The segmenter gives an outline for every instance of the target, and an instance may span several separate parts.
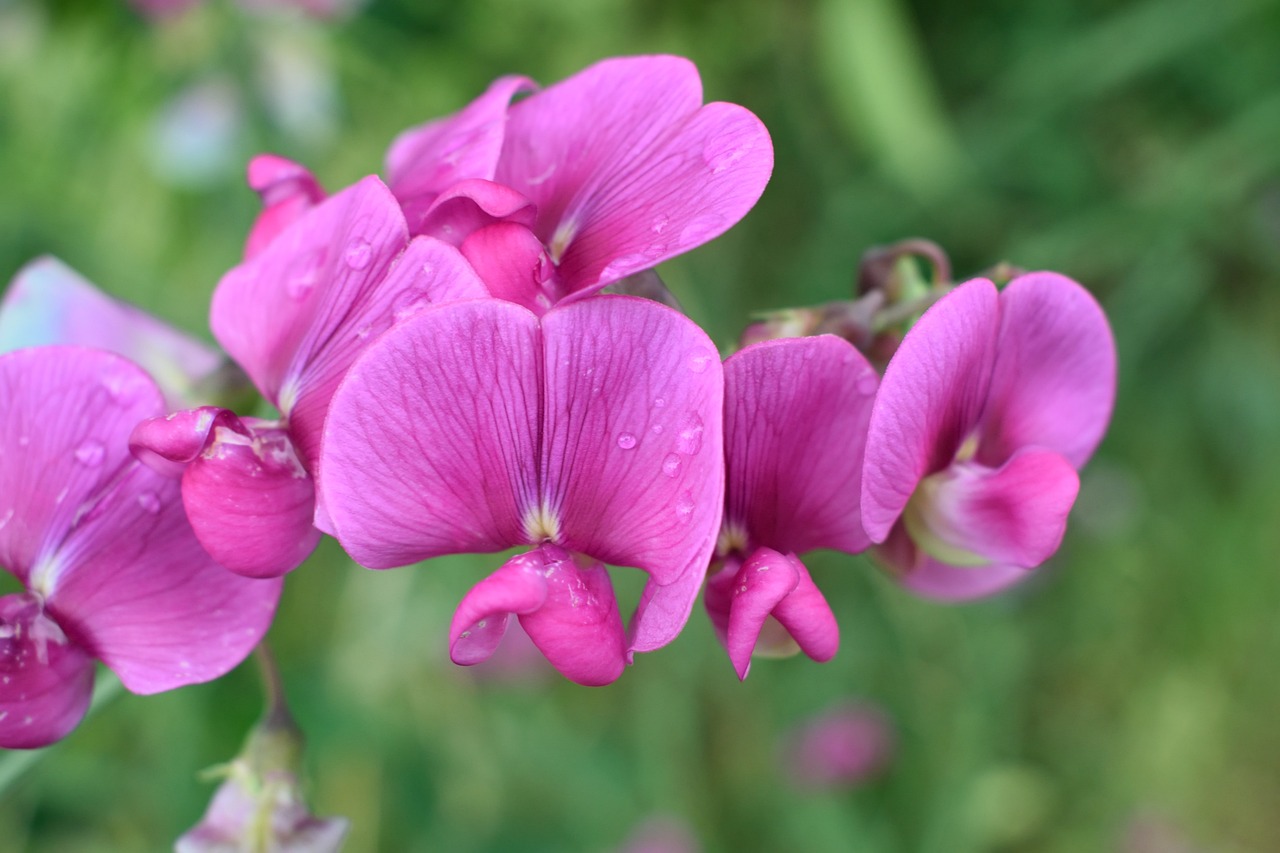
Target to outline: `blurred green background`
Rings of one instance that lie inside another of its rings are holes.
[[[1280,849],[1280,571],[1280,4],[1258,0],[1079,0],[1069,3],[919,0],[571,0],[375,1],[337,21],[248,14],[227,0],[214,0],[173,21],[146,22],[120,0],[0,0],[0,281],[39,253],[56,254],[99,285],[207,338],[207,297],[236,260],[258,202],[242,183],[246,158],[265,149],[303,160],[332,190],[374,170],[399,129],[460,108],[497,75],[519,71],[549,84],[608,54],[675,51],[698,62],[709,100],[738,101],[762,116],[777,147],[774,180],[756,209],[730,234],[660,270],[694,317],[726,348],[754,311],[846,297],[862,250],[914,234],[940,241],[962,275],[1001,260],[1068,273],[1096,292],[1111,316],[1121,354],[1121,383],[1113,430],[1088,469],[1063,552],[1020,589],[985,603],[949,607],[910,598],[860,558],[822,554],[809,562],[842,624],[843,650],[832,663],[761,660],[740,685],[698,607],[685,634],[604,689],[580,688],[536,670],[517,675],[457,669],[447,662],[445,630],[455,602],[499,557],[459,558],[381,574],[353,567],[331,541],[289,581],[272,637],[308,746],[315,811],[352,818],[351,851],[600,851],[616,849],[644,819],[661,814],[685,823],[707,851],[1264,851]],[[256,675],[248,665],[217,682],[155,697],[118,696],[0,793],[0,848],[47,851],[158,850],[198,820],[214,788],[196,773],[234,755],[260,707]],[[886,773],[852,791],[799,791],[778,762],[779,739],[795,723],[853,696],[882,704],[898,727],[898,752]]]

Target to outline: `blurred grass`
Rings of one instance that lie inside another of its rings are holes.
[[[803,3],[655,0],[378,2],[346,22],[311,27],[248,16],[219,1],[161,28],[136,19],[123,2],[0,0],[0,275],[41,253],[57,254],[105,288],[204,336],[207,299],[220,274],[235,263],[256,205],[239,174],[248,155],[266,149],[307,161],[331,189],[376,169],[397,130],[458,108],[500,73],[523,72],[549,83],[608,53],[681,52],[699,63],[709,99],[739,101],[763,117],[776,143],[775,180],[754,212],[727,236],[661,269],[695,318],[726,346],[754,311],[846,295],[863,248],[918,233],[945,244],[962,272],[1003,260],[1070,273],[1100,295],[1112,319],[1121,351],[1121,392],[1112,433],[1090,467],[1063,553],[1024,587],[990,602],[951,608],[910,599],[859,559],[823,554],[810,561],[843,627],[843,650],[832,664],[761,660],[739,685],[700,612],[671,647],[640,658],[617,685],[590,691],[554,679],[485,677],[447,664],[444,630],[456,600],[499,559],[470,556],[383,574],[353,568],[330,542],[290,581],[272,637],[309,747],[316,810],[352,817],[351,850],[610,850],[655,812],[687,820],[708,850],[1113,851],[1136,817],[1156,815],[1204,850],[1280,850],[1274,815],[1280,754],[1277,603],[1280,500],[1280,148],[1279,5],[1261,0],[1067,3],[812,0]],[[7,850],[158,850],[197,820],[212,790],[195,772],[233,755],[258,709],[257,685],[248,667],[218,682],[147,699],[124,694],[51,751],[0,798],[0,835]],[[884,703],[899,725],[899,757],[884,777],[855,792],[815,794],[792,789],[775,758],[785,727],[852,694]],[[190,85],[211,81],[232,94],[226,161],[198,181],[175,181],[157,167],[156,118]],[[261,95],[262,58],[286,40],[332,69],[336,108],[330,132],[289,130]]]

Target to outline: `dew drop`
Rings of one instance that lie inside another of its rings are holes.
[[[159,498],[152,492],[146,491],[138,495],[137,500],[140,507],[149,514],[157,514],[161,507]]]
[[[661,234],[666,229],[670,222],[669,217],[660,214],[653,222],[650,229],[656,234]]]
[[[667,405],[667,401],[661,397],[657,397],[653,402],[654,408],[663,408]]]
[[[689,522],[696,506],[691,491],[685,491],[675,503],[675,509],[677,517],[685,523]]]
[[[289,297],[295,301],[300,302],[305,301],[314,289],[316,277],[314,270],[296,276],[288,280],[286,287],[286,291]]]
[[[633,449],[637,443],[637,438],[634,434],[623,432],[617,438],[617,445],[620,449],[627,450]]]
[[[373,329],[370,325],[366,325],[357,329],[355,332],[356,337],[361,340],[367,339]]]
[[[703,151],[704,162],[711,168],[713,174],[720,174],[731,168],[747,154],[752,146],[733,146],[727,147],[723,146],[723,140],[718,137],[708,142]]]
[[[689,357],[688,364],[690,370],[695,373],[700,374],[705,372],[709,363],[711,362],[714,356],[708,353],[702,352],[693,355]]]
[[[661,435],[664,430],[664,426],[661,424],[655,424],[650,428],[654,435]]]
[[[674,478],[678,475],[681,465],[681,458],[675,453],[670,453],[665,458],[662,464],[662,468],[663,472],[666,476]]]
[[[686,418],[677,437],[675,450],[680,453],[691,456],[697,454],[701,450],[704,428],[703,420],[695,413],[690,413]]]
[[[349,245],[344,256],[344,260],[348,267],[354,270],[361,270],[366,268],[372,260],[372,249],[369,243],[363,240],[356,240]]]
[[[77,461],[86,466],[92,468],[99,467],[103,462],[105,455],[105,449],[101,443],[91,440],[85,442],[73,452]]]

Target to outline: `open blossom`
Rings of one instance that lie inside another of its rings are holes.
[[[126,438],[137,421],[165,411],[160,389],[136,365],[103,350],[58,346],[28,348],[0,356],[0,496],[0,565],[22,583],[25,591],[0,597],[0,747],[15,748],[41,747],[66,735],[82,718],[91,697],[95,658],[114,671],[128,689],[145,695],[216,678],[240,662],[261,639],[271,621],[280,591],[280,581],[257,581],[231,575],[202,550],[183,514],[175,483],[140,464],[129,455]]]
[[[526,548],[465,595],[450,629],[450,657],[459,664],[478,663],[493,654],[512,614],[551,663],[570,679],[589,685],[616,680],[633,652],[654,650],[673,639],[686,622],[702,582],[720,519],[723,497],[722,416],[723,378],[716,350],[698,326],[663,305],[627,296],[603,296],[554,308],[542,317],[506,301],[486,299],[429,307],[392,330],[358,359],[334,396],[321,450],[320,483],[332,531],[358,563],[382,569],[445,554]],[[628,633],[624,631],[606,564],[641,568],[650,577]]]
[[[205,392],[217,391],[224,374],[225,359],[213,348],[169,326],[136,307],[107,296],[60,260],[48,256],[36,259],[21,269],[11,282],[0,305],[0,352],[33,346],[65,344],[95,347],[120,354],[144,368],[159,384],[170,407],[194,406]]]
[[[299,566],[321,537],[312,522],[317,510],[314,479],[322,426],[333,390],[357,354],[395,322],[430,301],[484,295],[484,288],[455,249],[431,238],[409,239],[402,213],[388,190],[376,177],[369,177],[309,210],[223,278],[213,296],[211,324],[215,337],[280,413],[278,421],[244,418],[211,406],[141,423],[131,441],[136,453],[157,467],[182,476],[182,499],[199,540],[220,563],[234,571],[256,577],[277,576]]]
[[[701,81],[692,62],[672,55],[609,58],[512,105],[515,96],[538,88],[529,78],[500,77],[482,96],[455,115],[407,130],[394,141],[387,158],[388,184],[404,208],[411,233],[433,236],[459,246],[493,295],[541,312],[564,297],[587,295],[716,238],[741,219],[760,197],[773,169],[772,145],[764,125],[744,107],[720,102],[703,104]],[[314,201],[315,184],[294,176],[278,184],[264,217],[279,219]],[[289,172],[277,158],[271,162],[282,174]]]
[[[709,579],[705,596],[706,608],[740,678],[747,677],[753,651],[783,655],[800,649],[818,662],[830,659],[838,648],[837,620],[798,555],[822,547],[858,554],[870,544],[861,523],[859,482],[867,427],[878,380],[876,373],[852,345],[832,335],[768,341],[745,348],[725,361],[725,438],[727,465],[726,508],[717,556],[721,569]]]
[[[886,370],[869,427],[861,506],[867,534],[880,545],[876,552],[910,589],[933,597],[961,599],[990,594],[1022,578],[1057,551],[1079,484],[1077,470],[1085,464],[1104,434],[1113,406],[1116,364],[1114,344],[1106,318],[1093,298],[1074,281],[1051,272],[1021,275],[1000,292],[983,278],[963,284],[932,307],[908,334]]]

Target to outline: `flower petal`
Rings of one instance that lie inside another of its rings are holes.
[[[430,203],[436,195],[457,182],[472,178],[491,179],[502,148],[509,104],[517,94],[537,90],[537,84],[528,78],[517,76],[504,76],[493,82],[484,94],[456,114],[411,128],[399,134],[390,147],[386,159],[388,183],[398,199],[405,205],[407,217],[413,207]]]
[[[261,198],[264,208],[257,218],[246,240],[245,259],[258,255],[286,228],[326,197],[325,191],[310,171],[300,164],[272,154],[262,154],[251,159],[247,169],[247,183]]]
[[[0,749],[26,749],[46,746],[66,736],[83,718],[91,699],[94,675],[93,661],[80,647],[70,642],[55,622],[43,613],[39,598],[30,594],[0,596]]]
[[[194,461],[205,451],[216,428],[224,427],[247,437],[249,430],[232,411],[219,407],[207,406],[173,413],[166,416],[150,418],[139,423],[130,434],[129,447],[135,457],[157,472],[171,476],[181,476],[189,464]]]
[[[450,658],[458,665],[469,666],[485,661],[495,652],[507,628],[510,614],[531,613],[543,605],[548,595],[548,583],[543,573],[544,561],[539,550],[515,556],[469,591],[455,612],[450,629]]]
[[[217,678],[241,662],[261,639],[271,622],[281,589],[281,580],[258,580],[236,576],[213,561],[195,537],[179,499],[179,483],[132,461],[94,511],[84,516],[50,560],[54,580],[46,600],[47,609],[70,638],[115,671],[131,692],[148,694]]]
[[[354,559],[368,567],[385,568],[444,554],[500,550],[528,540],[524,514],[538,507],[537,450],[540,375],[537,318],[520,307],[497,300],[478,300],[426,308],[381,338],[355,364],[335,393],[326,425],[319,476],[320,490],[334,533]]]
[[[1001,292],[998,350],[984,419],[978,460],[997,467],[1021,447],[1033,445],[1060,452],[1077,469],[1083,466],[1104,434],[1111,415],[1116,385],[1116,349],[1106,317],[1092,296],[1074,281],[1058,274],[1045,272],[1022,275]]]
[[[668,584],[660,585],[651,577],[644,587],[641,598],[628,625],[628,639],[627,654],[629,663],[636,652],[649,652],[667,645],[679,634],[687,622],[706,574],[706,566],[693,565],[681,576]]]
[[[862,461],[878,376],[864,357],[849,343],[831,335],[763,342],[740,351],[725,361],[727,485],[726,527],[742,526],[750,542],[797,553],[821,547],[857,553],[869,546],[860,515]]]
[[[458,246],[473,232],[486,225],[508,220],[532,228],[536,217],[536,210],[530,201],[516,191],[500,184],[480,179],[471,179],[455,184],[434,198],[430,205],[422,210],[406,209],[406,218],[412,234],[428,235]]]
[[[602,296],[553,309],[542,319],[546,368],[546,394],[541,471],[548,509],[559,521],[560,545],[611,564],[642,568],[661,586],[683,577],[693,567],[705,573],[721,518],[724,492],[723,420],[723,376],[717,352],[705,333],[687,318],[662,305],[635,297]]]
[[[559,279],[543,245],[527,227],[511,222],[501,222],[477,230],[462,243],[461,251],[483,281],[490,295],[522,306],[540,315],[560,298]]]
[[[971,554],[984,562],[1034,568],[1056,552],[1066,528],[1067,516],[1079,490],[1078,474],[1066,459],[1052,451],[1029,448],[1018,451],[998,470],[975,463],[957,463],[921,482],[903,517],[908,530],[918,545],[936,559],[962,565]]]
[[[155,378],[172,407],[184,407],[193,404],[197,385],[210,378],[223,364],[222,357],[214,349],[130,305],[110,298],[56,258],[46,256],[27,264],[12,281],[0,307],[0,351],[52,344],[69,344],[110,350],[139,364]]]
[[[994,356],[999,317],[997,291],[991,282],[977,278],[956,288],[928,310],[908,333],[887,368],[875,402],[868,433],[861,500],[864,528],[873,542],[883,542],[922,478],[947,466],[977,424],[986,399]]]
[[[713,239],[739,220],[759,198],[772,170],[772,147],[766,130],[756,117],[740,106],[718,103],[702,106],[701,84],[695,67],[687,60],[669,55],[607,59],[513,106],[496,178],[534,201],[539,211],[538,235],[560,267],[568,291],[591,291]]]
[[[874,547],[871,552],[876,562],[886,569],[906,588],[924,597],[948,601],[966,601],[993,595],[1022,580],[1030,574],[1030,570],[1009,565],[989,564],[981,566],[957,566],[944,563],[920,551],[900,520],[883,544]]]
[[[100,350],[58,346],[31,348],[0,355],[0,563],[36,592],[47,594],[47,558],[58,548],[78,518],[96,507],[109,484],[134,462],[127,448],[128,435],[138,421],[164,411],[159,389],[140,368],[119,356]]]

